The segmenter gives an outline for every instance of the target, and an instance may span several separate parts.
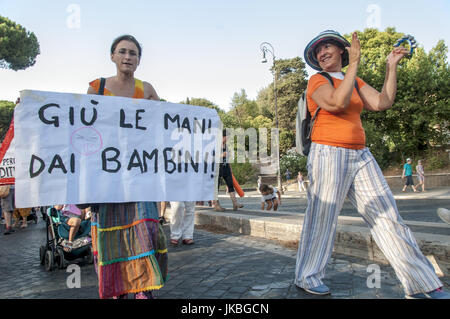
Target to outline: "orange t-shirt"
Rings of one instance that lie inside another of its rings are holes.
[[[135,79],[135,89],[134,94],[132,98],[144,98],[144,90],[143,83],[140,79]],[[96,79],[96,80],[90,82],[89,85],[97,92],[99,91],[100,85],[100,79]],[[105,87],[104,90],[104,95],[109,96],[114,96],[114,94]]]
[[[355,87],[350,100],[350,104],[346,110],[336,114],[330,113],[323,109],[319,111],[314,124],[311,136],[311,140],[316,143],[352,149],[361,149],[365,147],[365,133],[361,122],[360,115],[363,109],[363,102]],[[311,97],[314,91],[322,85],[331,83],[325,77],[319,74],[315,74],[309,79],[307,90],[307,98],[308,108],[312,117],[317,109],[317,103]],[[335,89],[341,84],[342,80],[332,77]],[[358,86],[360,90],[365,85],[364,81],[357,77]]]

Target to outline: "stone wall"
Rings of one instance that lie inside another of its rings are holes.
[[[450,173],[443,173],[439,174],[425,174],[425,188],[442,187],[450,186]],[[404,186],[405,180],[401,178],[401,174],[397,176],[385,176],[385,178],[391,188],[399,188]],[[418,180],[416,175],[413,175],[414,184],[418,184]]]

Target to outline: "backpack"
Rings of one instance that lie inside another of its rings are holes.
[[[307,91],[305,90],[301,96],[298,102],[298,107],[296,119],[296,151],[300,154],[304,156],[308,156],[310,150],[311,144],[311,136],[314,123],[319,112],[321,108],[318,106],[312,118],[308,108],[306,95]],[[332,86],[334,86],[333,80],[331,76],[326,72],[319,72],[318,74],[322,75],[329,81]],[[357,81],[355,81],[355,87],[359,94],[359,89]]]

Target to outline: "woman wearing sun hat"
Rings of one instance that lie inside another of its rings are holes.
[[[386,71],[385,82],[380,93],[356,76],[360,60],[360,44],[356,32],[352,35],[351,44],[336,31],[328,30],[321,33],[308,44],[304,52],[305,62],[315,70],[327,72],[333,78],[333,86],[323,75],[315,74],[309,79],[307,90],[307,101],[309,110],[312,115],[320,104],[320,110],[314,123],[311,137],[312,143],[308,159],[308,177],[310,182],[307,207],[297,257],[295,276],[295,285],[310,293],[320,295],[330,294],[330,290],[322,281],[333,247],[338,217],[346,196],[358,210],[370,228],[373,238],[391,264],[404,288],[407,298],[448,298],[449,294],[440,289],[443,285],[437,277],[431,264],[421,252],[410,230],[404,223],[398,212],[394,198],[375,159],[365,144],[365,135],[360,116],[363,109],[371,111],[382,111],[391,107],[394,102],[397,88],[397,68],[399,61],[409,52],[403,48],[396,48],[386,57]],[[348,64],[348,68],[345,74],[340,70]]]

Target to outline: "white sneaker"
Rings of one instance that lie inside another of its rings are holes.
[[[450,210],[449,210],[445,208],[438,208],[437,211],[438,216],[442,219],[445,223],[450,224]]]

